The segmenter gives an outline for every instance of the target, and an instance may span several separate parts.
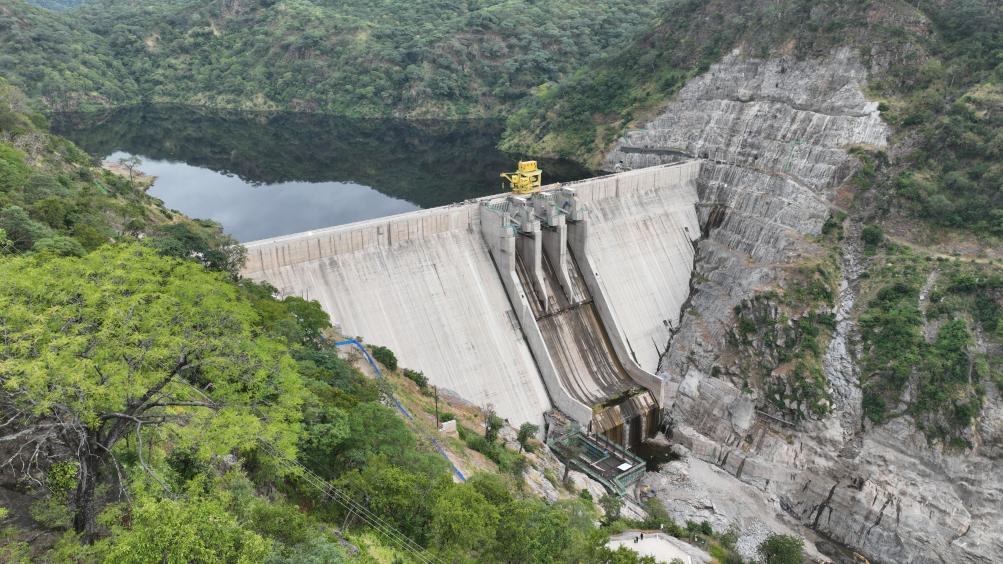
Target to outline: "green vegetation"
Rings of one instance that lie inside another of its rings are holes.
[[[929,34],[908,33],[898,29],[889,34],[889,42],[913,51],[913,55],[898,59],[885,74],[872,84],[873,92],[885,100],[883,117],[896,127],[898,140],[916,147],[879,176],[878,184],[912,212],[936,226],[966,229],[976,233],[1003,236],[1003,197],[998,189],[1003,180],[1003,78],[1000,58],[1003,53],[1003,24],[998,5],[984,0],[967,0],[949,3],[924,1],[917,4],[930,23]],[[891,200],[885,200],[884,210],[890,209]]]
[[[10,0],[0,7],[0,75],[27,94],[37,107],[56,111],[133,103],[140,101],[137,86],[130,73],[102,33],[92,33],[81,28],[79,21],[70,16],[30,6],[21,0]]]
[[[1003,340],[1000,320],[1003,315],[1000,302],[1003,297],[1003,272],[991,266],[959,261],[927,261],[904,248],[891,247],[870,270],[867,282],[872,289],[859,318],[864,355],[861,360],[864,416],[876,423],[905,414],[911,415],[928,438],[961,447],[969,444],[968,431],[981,409],[988,382],[1001,383],[999,345]],[[930,283],[925,314],[920,294],[929,279]],[[976,336],[991,346],[976,347]]]
[[[547,83],[536,89],[533,96],[508,121],[502,148],[542,155],[569,157],[595,165],[603,152],[631,125],[651,116],[690,79],[702,73],[741,42],[747,55],[762,56],[793,38],[800,55],[817,53],[842,43],[861,19],[863,2],[792,0],[771,1],[755,0],[672,0],[653,25],[626,47],[603,58],[560,83]]]
[[[862,230],[862,240],[864,244],[865,254],[873,255],[877,248],[884,240],[884,235],[880,227],[873,225],[867,225]]]
[[[75,79],[63,85],[47,82],[31,92],[52,107],[66,108],[152,101],[247,109],[278,109],[335,113],[354,116],[457,116],[498,115],[540,83],[556,81],[601,52],[628,39],[656,14],[661,0],[592,2],[582,1],[389,0],[378,2],[354,0],[334,4],[317,0],[269,0],[233,4],[199,0],[179,3],[167,0],[138,3],[121,0],[97,0],[67,14],[32,8],[15,0],[16,13],[27,13],[27,18],[8,17],[13,33],[0,38],[5,53],[15,52],[0,69],[23,88],[38,82],[35,73],[54,76],[68,67]],[[106,62],[120,60],[124,66]]]
[[[408,551],[373,528],[370,515],[345,509],[332,492],[351,498],[440,559],[452,561],[571,562],[601,560],[608,529],[596,529],[593,503],[579,498],[548,504],[521,491],[527,458],[497,441],[502,420],[489,414],[484,436],[460,426],[462,439],[494,460],[507,475],[472,476],[468,484],[454,484],[448,462],[382,401],[392,385],[365,378],[324,337],[331,323],[318,304],[295,297],[275,299],[276,289],[237,277],[244,253],[214,225],[173,215],[127,179],[97,170],[75,146],[44,131],[44,119],[30,113],[18,91],[4,84],[0,123],[0,315],[0,410],[3,414],[5,464],[0,473],[6,488],[29,501],[0,510],[0,559],[7,561],[137,562],[162,561],[235,562],[316,562],[408,558]],[[425,380],[419,372],[395,373],[396,358],[389,349],[373,348],[397,382]],[[623,562],[639,561],[635,554],[622,552]]]
[[[396,371],[398,367],[398,362],[396,356],[389,348],[383,346],[373,345],[368,348],[372,356],[372,357],[390,371]]]
[[[426,391],[428,386],[428,380],[422,372],[409,369],[403,369],[402,373],[407,378],[415,383],[422,392]]]
[[[518,427],[517,440],[520,446],[520,453],[524,450],[528,452],[532,452],[530,441],[536,434],[540,426],[527,422]]]
[[[803,551],[804,541],[799,537],[787,535],[771,534],[757,547],[757,551],[766,564],[800,564],[803,560]]]
[[[251,448],[259,435],[291,449],[302,394],[301,385],[292,373],[292,362],[276,344],[253,335],[254,308],[238,300],[236,289],[225,283],[223,275],[206,272],[197,264],[159,257],[152,251],[131,244],[103,248],[82,258],[52,259],[29,257],[9,259],[0,264],[0,307],[4,312],[4,328],[8,336],[0,355],[4,382],[3,409],[14,415],[27,444],[41,449],[75,452],[79,478],[74,496],[75,527],[90,541],[97,533],[97,488],[100,469],[111,464],[118,442],[134,431],[140,437],[144,425],[153,432],[178,416],[175,408],[198,407],[213,412],[213,417],[192,413],[184,427],[169,432],[180,445],[198,444],[197,435],[210,436],[215,440],[201,442],[203,456]],[[252,416],[250,407],[270,400],[275,407],[256,408],[260,415]]]
[[[837,280],[839,275],[837,246],[842,236],[838,221],[832,219],[833,226],[824,229],[820,242],[830,248],[829,259],[820,262],[803,264],[788,272],[784,292],[770,291],[761,293],[742,301],[735,307],[736,325],[729,337],[739,356],[744,387],[766,390],[765,397],[776,412],[788,420],[796,423],[806,418],[821,419],[829,413],[832,406],[827,380],[822,370],[822,358],[829,339],[837,324],[833,312],[837,294]]]
[[[30,0],[28,3],[32,5],[51,10],[66,10],[81,5],[89,0]]]

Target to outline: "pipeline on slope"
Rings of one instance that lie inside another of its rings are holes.
[[[349,339],[335,342],[335,346],[354,346],[362,353],[364,357],[373,369],[378,379],[385,381],[381,371],[368,351],[362,344],[355,339]],[[450,465],[453,472],[460,481],[466,481],[465,476],[452,461],[439,440],[434,437],[424,434],[424,438],[430,441],[434,447],[446,460]],[[386,392],[402,415],[410,421],[415,420],[412,415],[389,390]]]

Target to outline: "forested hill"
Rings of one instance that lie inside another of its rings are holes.
[[[36,108],[56,111],[83,107],[110,106],[133,103],[139,100],[139,93],[130,73],[103,36],[82,29],[79,22],[67,15],[28,5],[21,0],[0,0],[0,75],[28,95]]]
[[[933,228],[956,228],[976,233],[1003,236],[1003,195],[998,188],[1003,181],[1003,137],[1003,12],[998,1],[976,0],[906,2],[902,1],[716,0],[683,0],[670,4],[661,21],[623,49],[575,73],[555,88],[539,90],[510,117],[502,148],[533,154],[570,157],[594,165],[624,130],[652,118],[688,80],[700,74],[736,47],[746,58],[821,58],[843,45],[854,49],[871,69],[869,96],[881,103],[882,118],[896,129],[892,152],[897,158],[891,163],[884,154],[874,155],[867,184],[874,187],[879,210],[920,218]]]
[[[175,102],[247,109],[287,109],[336,113],[353,116],[458,116],[497,115],[536,87],[555,82],[612,47],[624,45],[658,13],[665,0],[613,0],[602,2],[579,0],[352,0],[336,2],[321,0],[154,1],[96,0],[72,11],[72,16],[28,7],[19,0],[3,0],[0,47],[7,54],[0,62],[0,72],[20,87],[56,107],[110,105],[131,101]],[[70,85],[38,79],[62,73],[69,68]],[[105,63],[109,54],[128,71]],[[86,73],[74,68],[86,64]]]

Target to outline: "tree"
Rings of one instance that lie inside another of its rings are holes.
[[[498,561],[513,563],[533,562],[542,563],[559,561],[570,547],[572,540],[569,516],[564,512],[548,506],[542,501],[535,499],[524,499],[510,502],[502,508],[501,513],[504,517],[498,525],[496,554]]]
[[[356,560],[348,555],[336,539],[329,539],[325,534],[312,537],[303,543],[284,548],[281,552],[272,554],[266,561],[270,564],[339,564],[343,562],[350,562]]]
[[[131,155],[128,157],[119,158],[118,163],[127,169],[129,176],[130,185],[134,183],[134,172],[136,168],[142,164],[142,160],[139,156]]]
[[[161,257],[141,246],[104,247],[82,258],[22,257],[0,262],[0,331],[8,336],[0,345],[0,409],[9,419],[0,440],[13,454],[4,462],[30,479],[53,459],[77,460],[74,527],[89,541],[94,540],[98,505],[95,494],[100,476],[109,464],[119,467],[113,449],[125,437],[133,434],[139,466],[166,488],[144,461],[142,446],[150,427],[163,427],[172,432],[176,446],[196,445],[206,455],[253,449],[261,438],[272,442],[278,449],[292,454],[304,389],[290,357],[278,342],[254,335],[255,312],[221,274],[207,272],[197,264]]]
[[[139,564],[149,562],[260,562],[270,553],[270,543],[258,534],[243,527],[234,516],[226,511],[220,503],[212,499],[179,500],[143,498],[133,509],[129,527],[113,526],[113,535],[97,544],[96,548],[103,561]]]
[[[878,226],[872,225],[867,225],[862,230],[862,240],[867,248],[872,249],[881,244],[884,238],[884,235],[882,231]]]
[[[472,487],[487,499],[491,503],[497,507],[501,507],[513,501],[509,486],[502,474],[483,472],[478,472],[467,479],[466,484]]]
[[[377,345],[373,345],[369,347],[370,353],[375,360],[391,371],[396,371],[398,366],[398,362],[396,357],[392,350],[386,347]]]
[[[434,541],[440,549],[457,548],[464,551],[487,553],[493,546],[500,515],[498,510],[473,488],[467,485],[459,485],[451,488],[438,498],[432,510],[432,519],[431,528]]]
[[[13,251],[13,245],[11,240],[7,238],[6,232],[4,229],[0,229],[0,255],[12,253]]]
[[[25,251],[31,249],[35,242],[51,235],[52,231],[46,226],[31,219],[25,210],[17,206],[9,206],[0,210],[0,229],[4,230],[7,238],[15,251]]]
[[[580,441],[576,437],[570,438],[568,443],[563,444],[558,448],[559,452],[565,459],[565,469],[562,482],[566,482],[571,468],[571,463],[576,460],[583,453],[583,447]]]
[[[800,537],[789,535],[774,534],[769,535],[758,547],[757,551],[763,558],[766,564],[800,564],[803,560],[803,541]]]
[[[364,468],[346,474],[341,480],[342,488],[371,511],[387,520],[404,535],[423,544],[427,541],[435,501],[441,493],[453,487],[450,477],[444,472],[431,476],[389,464],[385,458],[371,458]]]
[[[519,428],[517,436],[517,440],[520,446],[520,453],[524,450],[529,450],[529,442],[531,438],[535,436],[539,428],[537,425],[527,422],[522,424]]]
[[[485,414],[485,440],[489,443],[494,443],[497,439],[499,430],[504,426],[504,420],[498,416],[493,407],[489,405],[486,409]]]
[[[163,255],[178,258],[196,260],[209,269],[229,273],[235,278],[246,260],[246,249],[230,236],[223,233],[219,225],[210,221],[176,223],[157,227],[147,240],[147,245],[153,248]]]
[[[605,517],[605,522],[610,523],[616,520],[620,517],[621,511],[624,504],[623,500],[618,496],[608,494],[604,494],[599,500],[599,505],[603,510]]]
[[[325,467],[315,470],[324,477],[348,469],[363,468],[373,457],[381,457],[391,464],[430,476],[446,472],[448,467],[446,461],[434,451],[430,452],[422,451],[417,448],[417,438],[393,409],[388,408],[376,402],[363,402],[353,407],[348,418],[348,436],[336,449],[335,454],[327,459]]]
[[[31,249],[35,252],[50,253],[60,256],[75,256],[79,257],[84,255],[85,251],[82,245],[75,239],[69,237],[58,235],[55,235],[37,240]]]

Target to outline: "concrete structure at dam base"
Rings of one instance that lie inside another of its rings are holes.
[[[295,295],[318,301],[341,332],[392,348],[403,366],[423,371],[431,383],[450,389],[478,405],[489,405],[515,425],[526,421],[541,424],[543,413],[555,407],[588,429],[622,445],[635,445],[658,426],[658,409],[668,392],[655,371],[689,292],[695,241],[699,236],[696,183],[700,162],[693,161],[659,166],[554,186],[529,196],[501,195],[390,217],[249,243],[243,276],[272,284],[282,296]]]

